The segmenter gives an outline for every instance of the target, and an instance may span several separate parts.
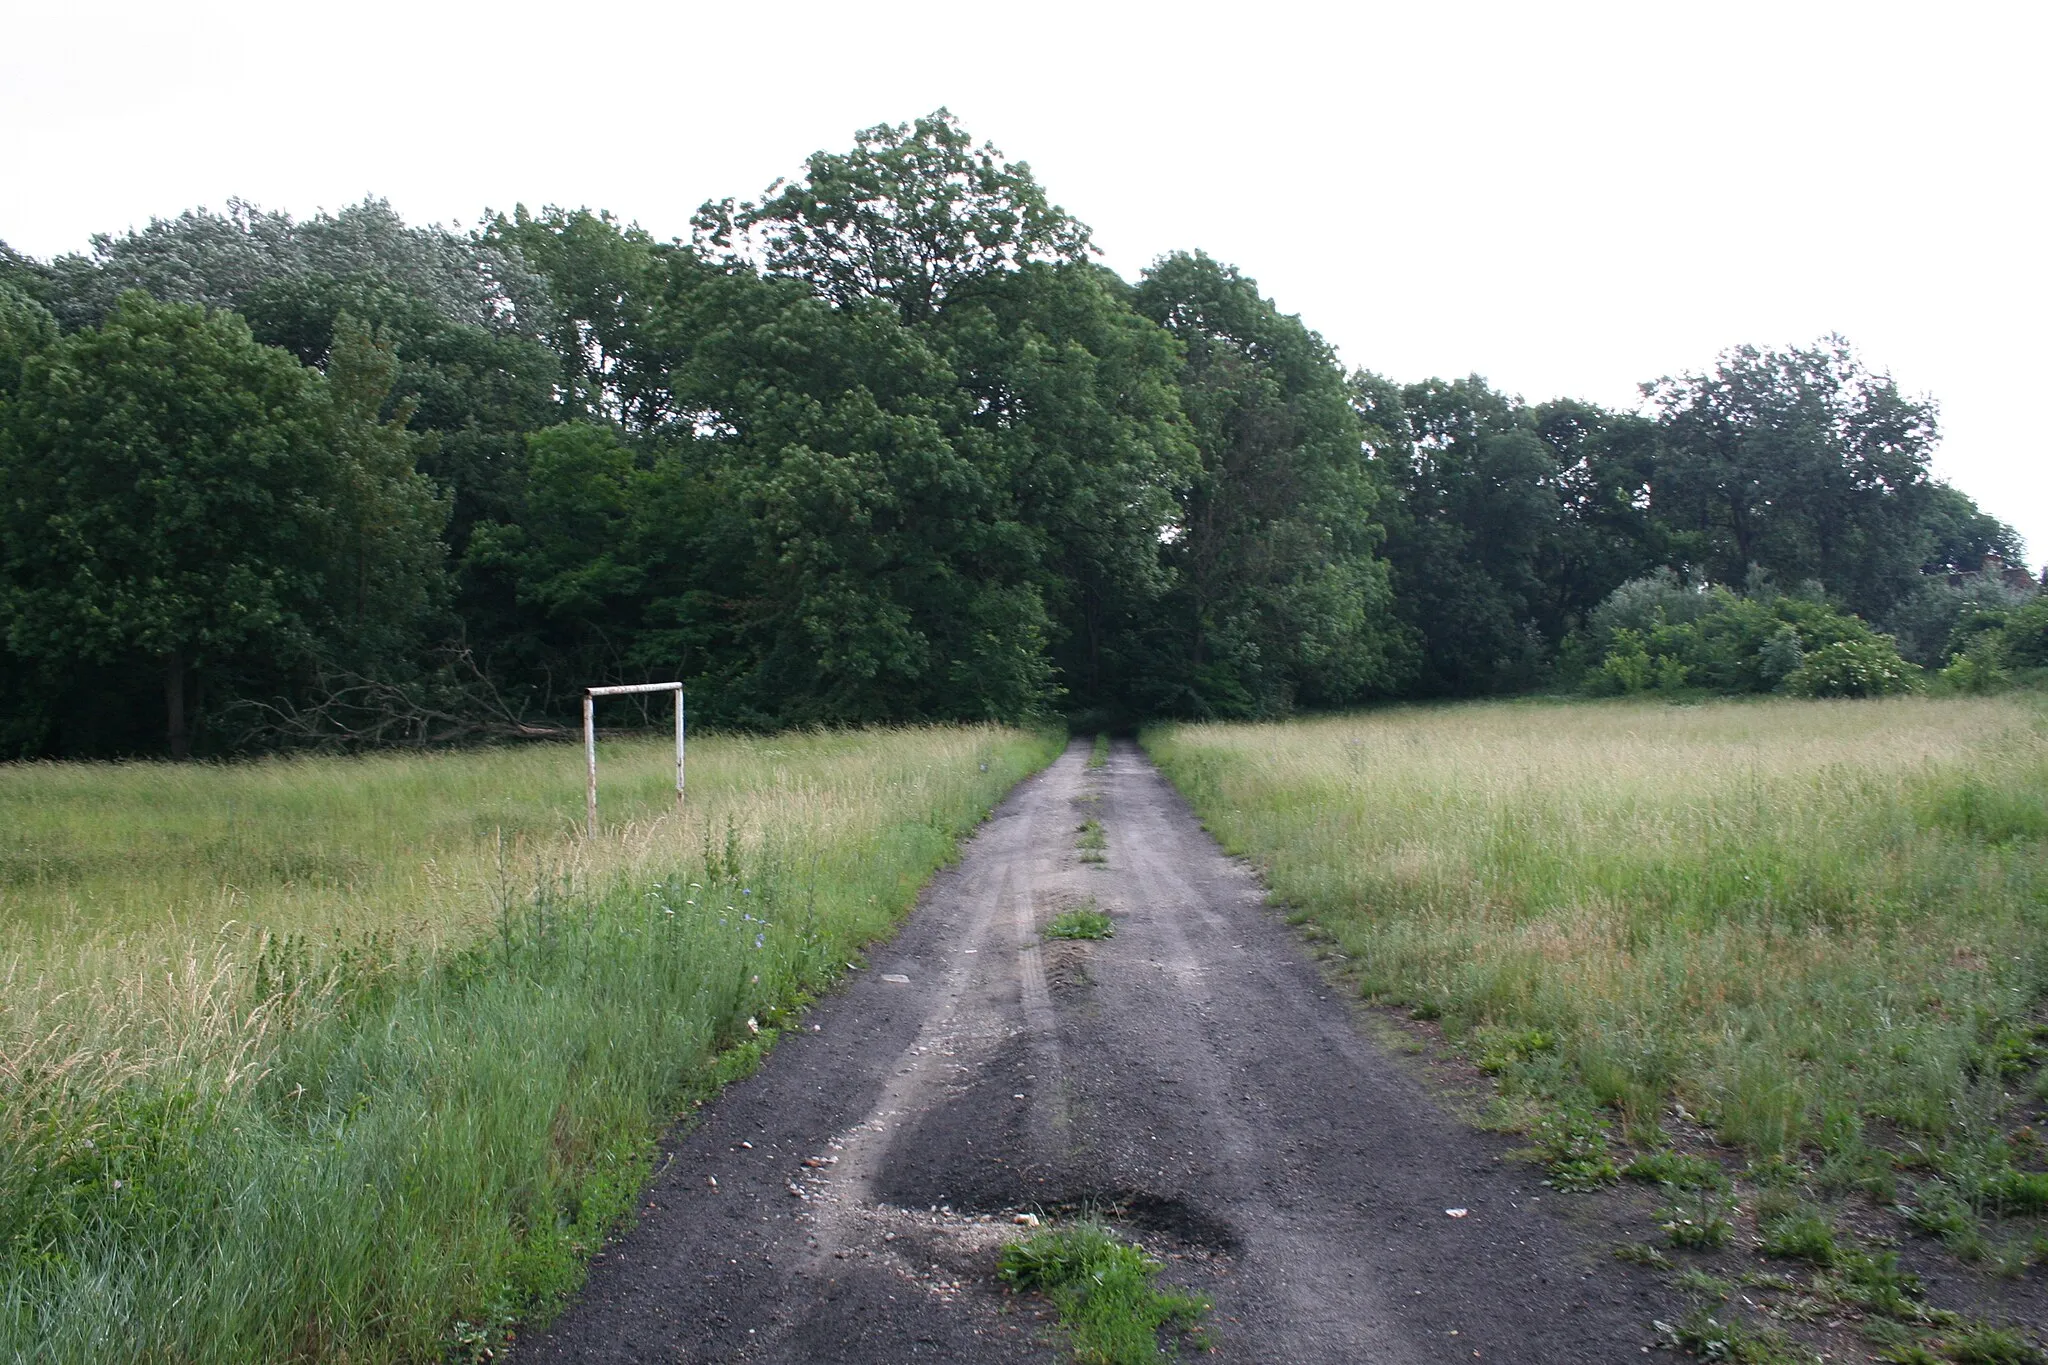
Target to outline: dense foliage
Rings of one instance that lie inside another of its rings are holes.
[[[1587,635],[1599,663],[1585,674],[1584,687],[1595,694],[1623,694],[1694,687],[1730,694],[1781,692],[1796,696],[1876,696],[1915,690],[1918,674],[1898,654],[1894,642],[1858,618],[1815,598],[1759,590],[1746,594],[1685,584],[1667,570],[1621,586],[1592,614]]]
[[[754,200],[706,204],[688,241],[661,241],[600,211],[515,208],[468,232],[408,225],[378,200],[303,221],[241,205],[188,212],[45,263],[0,248],[0,752],[33,756],[445,738],[558,723],[584,684],[681,677],[700,721],[736,726],[1066,714],[1256,716],[1391,696],[1487,693],[1634,673],[1594,618],[1615,591],[1652,573],[1744,587],[1739,602],[1800,633],[1801,658],[1848,641],[1808,637],[1807,608],[1891,632],[1908,663],[1940,667],[1988,637],[1987,614],[2023,610],[2035,587],[1973,576],[1986,555],[2018,556],[2012,531],[1927,474],[1936,416],[1832,337],[1806,349],[1731,349],[1711,371],[1646,384],[1644,414],[1564,401],[1530,405],[1474,377],[1403,384],[1342,368],[1324,341],[1236,270],[1198,253],[1171,253],[1131,284],[1095,263],[1088,229],[1052,203],[1027,166],[974,141],[945,112],[870,131]],[[1655,679],[1721,687],[1743,669],[1667,620],[1637,641]],[[2002,677],[2025,643],[1974,665]]]

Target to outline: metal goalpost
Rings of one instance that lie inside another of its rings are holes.
[[[595,687],[586,688],[582,705],[587,774],[586,793],[586,818],[587,836],[593,838],[597,835],[597,757],[594,718],[596,701],[598,697],[666,692],[674,692],[676,783],[676,796],[678,807],[683,804],[685,795],[685,696],[682,682],[671,682]]]

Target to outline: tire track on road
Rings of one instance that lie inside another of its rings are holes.
[[[1215,1297],[1218,1359],[1285,1362],[1610,1361],[1639,1358],[1662,1298],[1654,1282],[1614,1263],[1597,1237],[1557,1217],[1529,1168],[1501,1159],[1506,1143],[1463,1126],[1367,1039],[1243,866],[1227,858],[1137,747],[1123,741],[1096,771],[1080,743],[1014,793],[927,892],[897,938],[778,1049],[756,1076],[728,1088],[691,1132],[676,1135],[639,1225],[598,1261],[582,1301],[518,1352],[531,1361],[1049,1361],[1057,1358],[1030,1300],[1009,1300],[994,1282],[995,1257],[1017,1211],[1087,1208],[1108,1212],[1170,1262],[1167,1274]],[[1113,914],[1115,938],[1047,949],[1042,920],[1093,897]],[[1074,826],[1092,812],[1107,833],[1107,864],[1079,862]]]

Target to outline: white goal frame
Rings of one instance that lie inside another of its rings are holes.
[[[591,687],[586,688],[582,706],[587,775],[586,790],[586,836],[595,839],[598,829],[596,730],[594,720],[596,699],[600,697],[668,692],[674,692],[676,785],[676,798],[679,809],[685,800],[685,696],[683,683],[673,682]]]

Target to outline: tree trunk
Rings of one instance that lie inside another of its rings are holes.
[[[174,650],[166,659],[165,694],[168,717],[168,735],[171,757],[178,762],[190,758],[190,746],[186,723],[185,686],[186,663],[181,650]]]

